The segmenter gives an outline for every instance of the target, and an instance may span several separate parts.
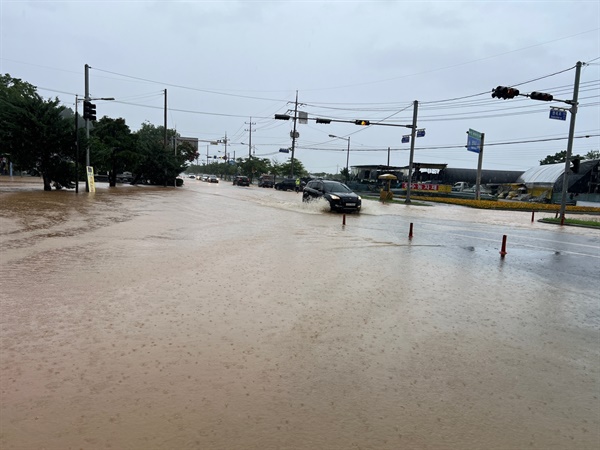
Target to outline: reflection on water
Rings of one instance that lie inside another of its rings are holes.
[[[49,192],[0,185],[1,280],[1,448],[251,448],[336,449],[363,448],[593,448],[598,440],[598,373],[597,330],[587,326],[597,320],[597,280],[566,288],[513,263],[557,264],[545,259],[550,250],[531,254],[511,248],[501,271],[496,241],[485,233],[493,221],[519,221],[513,213],[486,215],[455,208],[419,207],[402,207],[366,201],[363,213],[349,216],[344,227],[341,214],[329,214],[322,203],[303,204],[298,193],[187,181],[182,189],[140,186],[110,189],[100,184],[97,193]],[[468,221],[476,240],[465,242],[453,224]],[[408,223],[416,223],[414,240],[407,240]]]

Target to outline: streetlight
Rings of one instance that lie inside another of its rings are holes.
[[[346,184],[348,183],[349,179],[349,163],[350,143],[350,137],[345,138],[330,134],[329,137],[331,138],[335,138],[343,140],[346,140],[348,144],[347,151],[346,171],[346,175],[345,173],[346,179]]]

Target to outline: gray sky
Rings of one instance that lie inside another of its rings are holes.
[[[491,89],[499,85],[517,85],[521,92],[546,91],[563,100],[572,99],[576,61],[589,62],[582,70],[576,136],[592,136],[574,140],[574,154],[600,149],[600,1],[473,1],[469,2],[337,1],[22,1],[0,0],[0,71],[34,84],[43,97],[59,97],[62,103],[73,109],[76,94],[84,95],[84,64],[90,64],[90,96],[116,98],[113,102],[97,102],[97,116],[122,117],[133,131],[146,121],[158,126],[163,124],[164,88],[168,93],[168,125],[184,136],[207,140],[230,138],[228,149],[238,157],[247,156],[251,116],[254,155],[285,161],[289,156],[278,151],[291,145],[291,122],[273,120],[273,114],[293,110],[295,94],[308,116],[345,120],[364,119],[402,125],[412,124],[413,100],[419,101],[418,125],[426,134],[416,140],[415,162],[446,163],[451,167],[477,168],[477,155],[465,149],[468,128],[485,133],[484,169],[527,170],[546,156],[566,149],[570,115],[563,121],[549,119],[550,106],[569,107],[565,103],[536,101],[523,97],[511,100],[491,99]],[[331,134],[351,139],[350,164],[386,164],[390,147],[390,165],[407,165],[410,145],[400,140],[411,131],[403,127],[376,126],[361,127],[348,123],[317,124],[299,124],[295,155],[310,171],[335,173],[346,165],[347,141],[327,137]],[[213,155],[224,148],[200,142],[200,153]],[[535,141],[545,139],[555,140],[508,145],[516,141]]]

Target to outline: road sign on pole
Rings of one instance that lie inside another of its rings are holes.
[[[472,152],[479,153],[480,152],[481,144],[481,139],[482,133],[479,132],[472,129],[469,129],[468,134],[467,146],[467,150]]]
[[[559,120],[566,121],[567,116],[567,112],[565,109],[559,108],[551,108],[550,111],[549,118]]]

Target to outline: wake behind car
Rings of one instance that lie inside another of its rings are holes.
[[[332,211],[338,211],[347,212],[360,211],[362,200],[360,196],[355,193],[347,186],[340,182],[329,180],[310,180],[303,190],[303,196],[302,200],[305,202],[319,198],[323,198],[328,201]]]
[[[235,176],[233,180],[233,185],[242,186],[248,186],[250,185],[250,181],[248,177],[244,176]]]

